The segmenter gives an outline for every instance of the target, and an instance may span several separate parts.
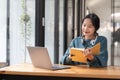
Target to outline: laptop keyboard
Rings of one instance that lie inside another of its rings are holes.
[[[67,69],[71,67],[66,66],[57,65],[53,65],[52,68],[53,70],[62,69]]]

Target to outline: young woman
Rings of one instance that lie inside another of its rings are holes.
[[[70,49],[71,47],[78,48],[84,48],[83,54],[86,56],[87,60],[87,64],[91,67],[103,67],[107,66],[108,57],[107,44],[107,39],[103,36],[99,36],[97,32],[98,28],[99,30],[100,24],[100,20],[98,16],[96,14],[93,13],[89,14],[83,19],[82,24],[82,34],[83,36],[78,37],[72,40],[70,46],[66,51],[60,62],[61,64],[65,64],[70,65],[68,64],[74,65],[85,64],[81,62],[78,62],[72,61],[70,53]],[[100,51],[99,55],[93,55],[92,52],[91,47],[92,47],[98,43],[100,42]]]

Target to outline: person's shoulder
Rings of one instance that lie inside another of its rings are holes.
[[[103,41],[107,41],[107,38],[104,36],[98,36],[98,40]]]
[[[98,36],[99,39],[108,39],[104,36]]]
[[[80,36],[75,38],[73,40],[77,41],[75,40],[81,40],[83,38]]]
[[[74,42],[78,42],[81,41],[82,37],[80,36],[77,37],[72,39],[73,44]]]

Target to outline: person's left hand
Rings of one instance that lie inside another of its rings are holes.
[[[93,54],[92,53],[92,49],[90,48],[88,48],[83,51],[83,52],[85,56],[86,56],[88,60],[92,61],[94,58]]]

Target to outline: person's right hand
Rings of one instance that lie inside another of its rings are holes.
[[[88,48],[83,51],[83,52],[87,59],[92,61],[94,58],[93,54],[92,53],[92,49],[90,48]]]
[[[69,54],[68,58],[71,59],[73,58],[71,56],[73,55]]]

